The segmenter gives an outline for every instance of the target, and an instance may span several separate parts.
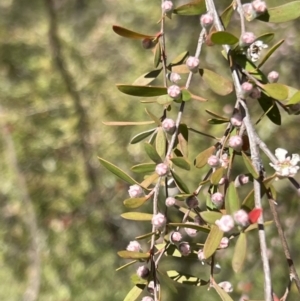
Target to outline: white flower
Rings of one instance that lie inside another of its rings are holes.
[[[262,49],[267,48],[268,48],[268,45],[263,43],[263,41],[259,40],[258,40],[251,44],[247,50],[247,55],[249,59],[253,62],[256,62],[260,57],[260,56]]]
[[[297,154],[292,154],[292,159],[290,156],[286,157],[286,156],[288,152],[287,150],[281,148],[277,148],[275,151],[275,155],[278,160],[276,164],[270,163],[270,164],[275,170],[277,175],[283,177],[293,177],[297,172],[299,168],[298,164],[300,160],[300,156]]]

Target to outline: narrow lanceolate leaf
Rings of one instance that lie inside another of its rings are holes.
[[[220,230],[218,226],[214,225],[212,225],[211,228],[211,230],[205,242],[203,251],[205,258],[208,258],[212,256],[215,252],[219,246],[222,238],[223,236],[223,231]]]
[[[231,3],[222,13],[221,16],[220,15],[224,28],[226,29],[228,25],[229,24],[234,11],[233,6]]]
[[[124,200],[123,204],[124,202],[125,207],[130,208],[137,208],[141,206],[146,202],[148,198],[147,197],[143,197],[141,198],[129,198],[125,200]]]
[[[130,184],[138,184],[138,185],[140,184],[136,181],[122,170],[115,165],[111,163],[106,160],[99,157],[98,158],[101,164],[111,172],[121,179]]]
[[[160,73],[161,73],[162,69],[162,68],[154,70],[153,70],[142,75],[133,82],[133,85],[137,85],[146,86],[148,85],[157,78]]]
[[[205,13],[206,9],[205,0],[197,0],[180,6],[174,9],[173,12],[173,13],[181,15],[200,15],[204,13]]]
[[[190,163],[185,159],[182,157],[176,157],[178,158],[173,158],[169,160],[172,161],[174,165],[175,165],[181,168],[186,170],[190,170]]]
[[[155,47],[154,53],[155,51],[154,58],[154,66],[156,69],[161,61],[161,48],[160,43],[157,43]]]
[[[180,191],[188,194],[190,193],[188,188],[186,184],[184,182],[175,172],[171,170],[171,173],[175,182],[176,185]]]
[[[133,172],[138,173],[151,173],[155,171],[156,164],[154,163],[144,163],[140,164],[133,166],[130,168]]]
[[[233,270],[237,273],[241,271],[246,257],[247,245],[247,241],[246,234],[244,233],[240,233],[235,246],[234,253],[232,260],[232,264]]]
[[[196,156],[194,164],[196,166],[194,167],[201,168],[207,164],[208,159],[215,151],[215,146],[211,146],[211,147],[205,150]]]
[[[150,110],[146,109],[145,110],[145,111],[150,118],[159,126],[161,126],[161,122],[159,118],[157,118],[153,113],[152,114]]]
[[[192,96],[192,95],[188,90],[184,89],[181,90],[182,94],[182,99],[183,101],[187,101],[191,100]]]
[[[133,252],[133,251],[122,250],[122,251],[117,252],[118,256],[122,257],[120,258],[131,259],[148,259],[150,257],[150,253]]]
[[[257,41],[259,40],[266,44],[269,44],[273,39],[275,35],[274,33],[266,33],[264,34],[263,34],[257,37],[256,40]]]
[[[207,281],[205,281],[199,278],[183,272],[181,272],[174,270],[168,270],[167,273],[168,277],[177,282],[183,284],[199,286],[205,285],[209,282]]]
[[[261,85],[261,88],[271,97],[278,100],[282,100],[280,101],[287,99],[288,95],[288,89],[285,85],[277,83],[273,83],[269,84]]]
[[[159,278],[161,287],[167,288],[171,290],[174,293],[178,293],[176,286],[174,285],[174,281],[173,281],[170,279],[165,271],[162,271],[158,269],[157,271],[159,275]]]
[[[214,211],[204,211],[200,213],[201,218],[207,223],[213,225],[214,225],[216,220],[218,220],[222,217],[222,213]]]
[[[262,94],[258,101],[263,110],[267,116],[273,123],[277,125],[281,125],[281,115],[279,110],[274,100],[270,97],[264,94]]]
[[[229,294],[222,289],[214,280],[212,283],[212,284],[216,291],[220,297],[222,301],[233,301],[233,300],[229,295]]]
[[[231,182],[227,190],[225,200],[225,204],[226,214],[231,215],[232,215],[237,211],[240,209],[240,202],[236,187],[235,188],[234,182]]]
[[[125,219],[139,221],[148,221],[152,220],[153,215],[148,213],[134,212],[128,212],[121,214],[121,217]]]
[[[213,112],[207,109],[204,110],[210,115],[219,119],[222,119],[228,121],[228,118],[224,117],[223,116]]]
[[[177,146],[180,151],[184,157],[188,157],[188,137],[189,139],[188,129],[186,124],[180,124],[179,126],[177,140],[178,138],[178,146]]]
[[[258,179],[259,177],[259,175],[255,169],[252,163],[250,158],[243,152],[242,151],[242,155],[244,163],[248,171],[250,172],[254,179]]]
[[[121,266],[122,267],[117,268],[116,271],[119,271],[127,267],[132,265],[133,264],[137,262],[137,260],[134,260],[126,264]]]
[[[214,44],[223,45],[227,44],[228,45],[233,45],[237,43],[238,43],[239,39],[232,34],[228,32],[222,31],[223,32],[219,31],[218,32],[214,32],[211,36],[211,40]]]
[[[126,296],[124,300],[122,301],[134,301],[138,299],[140,295],[143,291],[146,286],[145,284],[138,284],[134,286],[129,292]]]
[[[162,127],[159,127],[157,131],[157,133],[155,141],[155,147],[157,152],[160,157],[160,158],[164,158],[166,153],[166,136],[164,131]]]
[[[290,21],[296,19],[300,16],[300,1],[293,1],[295,2],[290,2],[277,7],[269,8],[268,9],[266,13],[258,17],[257,19],[263,21],[273,23],[280,23]]]
[[[212,185],[218,185],[220,181],[224,174],[225,169],[222,167],[221,167],[216,170],[215,171],[211,176],[210,180]]]
[[[214,125],[218,124],[222,124],[227,123],[229,122],[229,118],[228,120],[221,119],[211,118],[213,119],[209,119],[206,121],[210,124],[216,124]]]
[[[168,223],[168,226],[172,226],[182,228],[190,228],[200,231],[200,232],[209,233],[210,231],[209,227],[205,226],[201,226],[196,224],[177,223]]]
[[[162,160],[157,151],[153,145],[149,143],[144,143],[144,147],[146,152],[150,159],[154,161],[154,162],[158,164],[158,163],[162,163]]]
[[[117,87],[122,93],[134,96],[145,97],[150,97],[163,95],[167,94],[167,89],[166,87],[152,86],[129,85],[121,84],[116,84]]]
[[[112,28],[114,32],[123,37],[134,39],[145,39],[143,38],[153,39],[157,36],[153,35],[147,35],[132,31],[122,27],[121,26],[113,25]]]
[[[153,183],[156,182],[156,181],[159,177],[157,173],[153,173],[152,175],[145,177],[144,181],[140,184],[142,187],[147,188]]]
[[[148,130],[140,133],[136,135],[131,139],[130,144],[135,144],[143,140],[155,132],[156,129],[150,129],[152,130]],[[153,123],[152,121],[151,123]]]
[[[261,61],[257,67],[258,69],[262,67],[263,65],[268,59],[277,49],[284,41],[285,40],[280,40],[280,41],[270,48],[266,55],[264,57]]]
[[[128,121],[103,121],[101,122],[105,125],[112,126],[124,126],[141,125],[145,125],[152,124],[155,122],[151,121],[136,122]]]
[[[287,105],[291,105],[296,104],[300,102],[300,91],[297,91],[289,100],[287,104]]]
[[[189,53],[190,52],[186,51],[180,54],[174,59],[171,61],[170,66],[179,65],[177,64],[182,64],[189,54]]]
[[[233,85],[231,81],[220,75],[210,70],[206,69],[199,69],[199,72],[201,76],[205,82],[210,88],[211,90],[217,94],[222,95],[222,96],[230,94],[233,90]]]

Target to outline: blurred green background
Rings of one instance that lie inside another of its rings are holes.
[[[98,164],[98,155],[126,170],[146,159],[141,145],[129,145],[130,137],[151,127],[111,127],[103,125],[102,121],[138,121],[149,120],[144,110],[145,106],[160,117],[163,108],[156,104],[140,104],[139,99],[121,94],[115,87],[115,83],[131,83],[142,74],[153,69],[152,51],[142,49],[141,42],[122,38],[114,33],[111,28],[114,23],[139,32],[152,34],[159,31],[160,1],[121,0],[0,0],[0,114],[1,120],[0,159],[0,300],[79,301],[122,300],[131,287],[130,276],[137,268],[132,266],[117,273],[114,269],[127,262],[117,257],[116,252],[125,248],[130,240],[146,231],[147,227],[122,220],[119,215],[125,211],[122,201],[128,196],[128,185],[120,181]],[[278,70],[281,82],[300,89],[300,41],[297,29],[300,25],[300,20],[272,26],[258,21],[246,25],[256,33],[275,32],[274,44],[281,39],[287,40],[262,68],[266,72]],[[218,256],[222,269],[218,281],[231,280],[234,286],[233,300],[238,300],[243,292],[255,299],[263,299],[263,280],[256,236],[254,232],[249,238],[249,252],[243,274],[234,275],[230,263],[233,247]],[[198,130],[221,136],[225,127],[208,125],[205,108],[229,116],[235,99],[233,94],[225,98],[209,92],[205,86],[194,80],[192,90],[210,99],[209,103],[189,102],[182,120]],[[297,230],[299,226],[299,196],[286,180],[275,183],[278,191],[278,208],[297,267],[300,273],[300,236]],[[256,129],[272,150],[278,147],[285,147],[292,153],[300,153],[299,130],[299,116],[288,115],[283,111],[282,127],[278,127],[265,118]],[[167,53],[170,60],[187,49],[194,53],[200,28],[198,17],[175,17],[166,24]],[[283,294],[288,281],[288,270],[274,225],[267,229],[274,290],[279,295]],[[218,300],[215,293],[204,288],[183,287],[178,296],[166,291],[167,300]],[[201,59],[203,65],[224,75],[229,75],[218,47],[204,48]],[[213,142],[191,134],[190,160]],[[208,280],[209,268],[192,261],[189,266],[181,267]],[[197,186],[204,172],[193,169],[188,173],[182,173],[191,189]],[[254,101],[251,110],[256,119],[263,112]],[[236,15],[229,30],[238,35],[239,29]],[[299,296],[293,286],[288,300],[298,300]],[[231,1],[215,1],[222,11]],[[287,2],[274,0],[266,2],[271,6]],[[169,116],[174,118],[177,110],[174,106]],[[271,171],[267,159],[263,157],[267,171]],[[180,261],[167,267],[180,267]],[[270,220],[269,210],[264,212]],[[184,1],[173,1],[178,5]]]

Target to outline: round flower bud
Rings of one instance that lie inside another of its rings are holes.
[[[233,291],[233,288],[231,283],[227,281],[223,281],[225,282],[221,282],[218,284],[225,292],[229,293]]]
[[[173,5],[172,1],[164,1],[161,6],[164,13],[172,12],[173,10]]]
[[[243,97],[248,97],[246,96],[250,95],[253,90],[253,84],[252,84],[248,82],[244,82],[241,86],[242,93]]]
[[[176,231],[172,232],[171,231],[170,238],[170,242],[173,244],[179,243],[182,240],[182,236],[180,232]]]
[[[170,87],[169,85],[167,92],[170,97],[174,99],[179,99],[181,95],[181,91],[179,86],[175,85],[171,85]]]
[[[188,236],[193,237],[195,237],[197,235],[197,231],[196,229],[188,228],[184,228],[184,229]],[[186,224],[195,225],[195,223],[189,222],[184,223]]]
[[[227,237],[223,237],[221,240],[220,245],[219,243],[219,247],[220,249],[224,249],[228,247],[229,243],[229,239]]]
[[[168,197],[165,201],[165,205],[168,207],[174,206],[176,202],[176,199],[173,197]]]
[[[152,295],[154,295],[154,289],[155,285],[153,280],[151,280],[148,285],[147,287],[147,291]],[[160,289],[160,285],[157,281],[156,286],[157,291],[161,290]],[[152,301],[152,298],[148,297],[147,298],[150,298],[149,301]],[[143,298],[142,301],[144,301]],[[145,298],[147,297],[143,297]],[[147,299],[146,301],[148,301]]]
[[[247,184],[249,181],[249,176],[248,176],[241,174],[242,175],[238,175],[236,178],[234,183],[235,187],[237,187]]]
[[[154,39],[144,38],[142,41],[142,47],[145,49],[149,49],[153,48],[156,44],[153,40]]]
[[[194,208],[198,207],[199,203],[199,202],[196,196],[192,195],[185,199],[186,205],[190,208]]]
[[[163,228],[166,224],[166,218],[163,214],[159,213],[155,215],[152,218],[152,225],[157,229]]]
[[[199,64],[200,62],[198,58],[196,57],[190,56],[186,61],[186,65],[191,72],[197,73],[198,71]]]
[[[144,297],[143,297],[141,301],[154,301],[153,298],[149,297],[150,296],[146,296]]]
[[[268,79],[270,83],[276,83],[278,81],[279,77],[279,73],[275,71],[271,71],[267,76]]]
[[[208,13],[204,14],[200,17],[200,22],[201,26],[207,30],[209,30],[213,24],[214,20],[212,14]]]
[[[252,6],[255,11],[258,15],[260,15],[266,12],[267,10],[267,6],[265,2],[265,1],[258,0],[254,0],[253,2],[252,0]]]
[[[156,165],[155,171],[159,176],[163,176],[167,175],[167,174],[169,170],[169,168],[167,164],[163,163],[160,163]]]
[[[178,249],[179,247],[179,252],[180,252],[182,256],[188,256],[191,252],[191,248],[189,244],[190,243],[185,242],[181,242],[183,243],[180,243]]]
[[[173,73],[169,73],[168,72],[167,77],[170,81],[174,83],[178,83],[181,79],[181,77],[178,73],[172,72]]]
[[[165,118],[162,123],[162,127],[165,131],[166,132],[169,134],[173,134],[176,128],[176,125],[174,120],[169,118]]]
[[[241,137],[237,135],[233,136],[231,136],[228,142],[229,146],[235,150],[238,151],[240,151],[242,147],[243,143],[243,141]]]
[[[224,196],[219,192],[217,192],[211,195],[211,200],[214,205],[219,209],[223,206],[224,200]]]
[[[256,40],[256,36],[251,32],[244,32],[240,37],[239,43],[240,47],[246,47],[251,45]]]
[[[150,271],[148,267],[144,265],[142,266],[140,266],[137,270],[137,274],[140,278],[145,279],[149,276]]]
[[[243,9],[244,17],[245,17],[247,21],[251,21],[255,19],[257,16],[257,14],[253,7],[251,3],[247,3],[242,5]]]
[[[232,217],[229,215],[223,215],[220,220],[216,220],[215,224],[219,227],[220,230],[224,232],[228,232],[233,229],[234,225],[234,221]]]
[[[249,220],[248,213],[244,210],[241,209],[239,210],[238,211],[234,213],[234,219],[238,225],[242,226],[244,227],[249,225]]]
[[[205,256],[204,255],[203,249],[200,249],[197,254],[199,260],[200,260],[202,264],[203,266],[206,260]]]
[[[210,165],[212,167],[219,167],[221,163],[220,160],[217,156],[213,155],[209,157],[207,162],[209,166]]]
[[[127,247],[126,250],[128,251],[139,252],[141,249],[140,243],[137,241],[130,241],[130,242]]]
[[[135,185],[130,186],[128,192],[131,198],[137,198],[142,196],[143,194],[143,190],[139,185],[135,184]]]
[[[234,114],[233,114],[230,120],[231,124],[235,127],[239,127],[241,126],[243,122],[243,118],[241,114],[240,113],[236,113]]]
[[[258,87],[254,87],[252,91],[249,96],[254,99],[259,99],[261,96],[261,91]]]

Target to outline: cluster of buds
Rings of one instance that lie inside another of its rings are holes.
[[[255,0],[251,3],[243,4],[243,11],[245,18],[249,21],[251,21],[259,16],[263,14],[267,11],[267,6],[265,2],[266,1],[256,0]]]

